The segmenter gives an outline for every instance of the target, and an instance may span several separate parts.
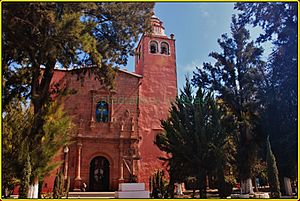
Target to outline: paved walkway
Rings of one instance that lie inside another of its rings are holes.
[[[101,198],[106,199],[111,198],[115,198],[115,192],[69,192],[69,194],[68,198],[72,199],[81,198],[79,199],[89,198],[87,199],[94,198]]]

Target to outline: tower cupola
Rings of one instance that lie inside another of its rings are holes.
[[[156,16],[154,14],[154,12],[151,18],[151,22],[152,30],[153,33],[151,34],[154,35],[166,36],[165,31],[163,24],[162,20],[161,22],[160,19]]]

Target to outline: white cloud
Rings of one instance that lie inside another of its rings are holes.
[[[200,9],[200,12],[203,17],[209,17],[209,13],[206,11],[202,9]]]
[[[196,67],[200,67],[202,63],[203,62],[199,62],[201,61],[197,59],[195,60],[194,60],[190,63],[183,65],[179,65],[179,71],[180,71],[185,74],[190,73],[188,74],[192,75],[192,72],[196,70]]]
[[[210,17],[210,15],[208,11],[206,10],[204,9],[206,8],[200,7],[199,6],[199,10],[201,17],[205,17],[206,18]]]

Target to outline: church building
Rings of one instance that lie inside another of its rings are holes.
[[[52,86],[57,83],[77,93],[64,97],[63,104],[64,109],[71,118],[78,128],[72,144],[64,148],[59,158],[63,162],[62,167],[65,177],[69,176],[71,181],[70,191],[80,191],[85,183],[87,191],[116,191],[119,183],[128,182],[135,176],[138,182],[144,182],[147,186],[150,176],[157,170],[163,168],[162,163],[157,157],[164,155],[154,144],[155,135],[163,131],[159,121],[168,117],[171,101],[175,100],[177,93],[175,42],[174,35],[166,36],[163,24],[154,14],[151,19],[152,34],[144,34],[141,38],[135,51],[135,71],[131,72],[121,69],[117,72],[114,89],[108,89],[91,75],[87,73],[84,80],[78,80],[76,75],[70,70],[55,70]],[[52,188],[56,172],[43,182],[48,188]]]

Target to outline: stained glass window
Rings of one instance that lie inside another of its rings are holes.
[[[96,108],[96,121],[99,122],[108,122],[108,105],[105,101],[101,101],[97,103]]]

